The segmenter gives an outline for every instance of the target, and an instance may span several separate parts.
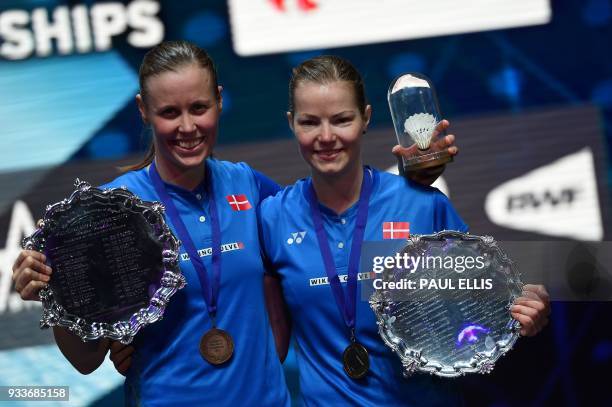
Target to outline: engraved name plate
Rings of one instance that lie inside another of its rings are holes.
[[[468,373],[487,373],[492,370],[496,361],[512,348],[519,335],[520,324],[511,318],[509,309],[514,300],[521,295],[522,283],[514,265],[491,237],[481,237],[457,232],[445,231],[433,235],[415,236],[410,238],[398,255],[402,261],[400,266],[386,267],[381,274],[382,280],[387,284],[375,290],[370,299],[370,304],[376,315],[380,334],[385,344],[393,349],[401,359],[406,377],[418,371],[445,377],[456,377]]]
[[[178,249],[180,244],[164,220],[164,208],[160,203],[143,201],[124,188],[101,190],[77,179],[76,189],[69,198],[49,206],[37,230],[23,241],[23,248],[43,252],[53,270],[49,284],[40,293],[43,306],[41,329],[57,325],[67,328],[84,340],[93,340],[104,337],[129,343],[141,328],[160,319],[171,296],[186,284],[178,266]]]

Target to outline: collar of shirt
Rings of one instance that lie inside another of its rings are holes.
[[[352,218],[356,216],[357,211],[358,207],[358,200],[353,205],[343,212],[344,213],[339,214],[319,202],[319,208],[323,216],[327,219],[331,221],[341,223],[343,218],[347,221]],[[372,196],[374,196],[376,192],[376,188],[378,187],[378,172],[370,166],[364,166],[366,173],[370,173],[373,178],[372,191]],[[308,182],[303,182],[301,186],[304,197],[306,202],[308,202],[307,192],[308,190]]]
[[[207,179],[205,179],[192,190],[189,190],[175,184],[169,183],[162,179],[162,181],[166,190],[170,196],[195,198],[198,200],[203,200],[207,199],[206,186]],[[147,177],[150,170],[150,165],[147,169]],[[213,174],[213,170],[211,167],[211,174]],[[210,165],[208,161],[207,159],[207,165]]]

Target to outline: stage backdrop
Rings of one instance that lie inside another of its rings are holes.
[[[384,170],[395,166],[390,151],[395,141],[386,100],[388,84],[399,74],[411,70],[427,74],[436,86],[442,109],[462,151],[436,185],[449,196],[474,233],[492,235],[500,241],[606,241],[612,232],[610,221],[612,87],[611,26],[612,0],[510,1],[398,1],[347,0],[113,1],[4,0],[0,6],[0,332],[0,385],[70,385],[72,406],[120,404],[122,379],[108,363],[90,377],[77,374],[54,346],[50,331],[38,330],[39,305],[22,302],[12,287],[11,268],[23,236],[31,233],[46,204],[65,198],[76,176],[97,185],[117,176],[117,167],[137,160],[148,144],[133,98],[138,90],[138,65],[147,49],[165,39],[189,39],[210,51],[218,66],[224,101],[217,156],[234,161],[245,161],[285,185],[308,174],[286,124],[287,83],[292,67],[308,57],[324,53],[338,54],[351,60],[363,74],[374,115],[364,151],[365,161]],[[610,405],[612,400],[606,384],[612,363],[612,330],[607,322],[612,308],[608,302],[559,302],[554,302],[552,323],[539,337],[521,340],[510,356],[504,358],[491,376],[460,379],[468,405]],[[286,364],[288,383],[295,395],[298,391],[294,356]]]

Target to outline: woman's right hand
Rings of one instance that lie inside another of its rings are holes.
[[[428,186],[432,184],[445,171],[445,164],[440,165],[408,172],[403,167],[402,158],[410,158],[420,154],[416,144],[409,147],[403,147],[399,145],[394,146],[392,152],[398,158],[398,165],[399,173],[415,182]],[[438,152],[446,150],[452,158],[458,154],[458,147],[454,144],[455,140],[455,136],[451,134],[438,138],[439,134],[446,132],[451,124],[446,120],[441,120],[432,135],[433,141],[427,152]]]
[[[131,365],[131,356],[134,351],[134,347],[129,345],[125,345],[118,341],[112,341],[110,348],[110,359],[113,363],[117,371],[124,376],[128,373],[127,372]]]
[[[52,268],[45,264],[46,260],[46,256],[42,253],[30,250],[22,250],[15,262],[12,269],[14,271],[12,276],[16,291],[18,292],[23,300],[40,300],[38,295],[40,290],[45,287],[50,280],[50,276],[52,273]]]

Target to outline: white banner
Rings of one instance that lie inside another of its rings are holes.
[[[604,233],[597,188],[597,182],[593,154],[591,148],[587,147],[579,151],[561,158],[549,164],[533,170],[519,177],[503,183],[490,192],[486,197],[485,206],[486,214],[493,223],[513,229],[561,237],[567,237],[579,240],[599,241],[603,239]]]
[[[549,23],[552,14],[549,0],[467,0],[459,2],[454,0],[242,0],[228,0],[234,47],[237,54],[244,56],[312,49],[337,47],[490,30]]]

